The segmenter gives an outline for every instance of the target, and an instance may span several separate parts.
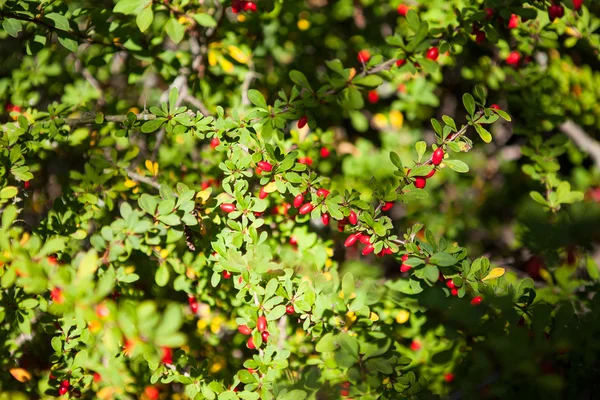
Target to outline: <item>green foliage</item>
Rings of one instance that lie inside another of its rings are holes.
[[[231,399],[378,398],[590,398],[596,385],[599,323],[597,244],[600,175],[591,150],[564,135],[575,122],[584,128],[585,140],[596,145],[599,119],[597,5],[565,4],[565,15],[551,23],[543,3],[450,1],[414,2],[403,16],[398,2],[338,1],[330,6],[305,1],[215,2],[124,0],[108,2],[6,0],[0,2],[0,112],[0,326],[0,398],[46,398],[66,390],[71,397],[110,399],[149,398]],[[506,60],[516,50],[521,56],[515,65]],[[505,27],[512,14],[519,24],[513,29]],[[435,46],[440,56],[427,56]]]

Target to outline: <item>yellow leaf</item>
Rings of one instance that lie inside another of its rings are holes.
[[[148,170],[153,176],[157,176],[158,175],[159,167],[157,162],[153,162],[150,160],[146,160],[145,163],[145,165]]]
[[[214,67],[217,63],[217,55],[216,51],[209,50],[208,55],[208,61],[209,65]]]
[[[137,185],[138,184],[134,181],[130,179],[127,179],[124,183],[125,187],[130,188],[131,188]]]
[[[247,64],[249,59],[248,55],[245,54],[242,50],[235,46],[231,45],[229,46],[228,47],[229,53],[232,58],[238,62],[242,64]]]
[[[378,321],[380,319],[378,315],[376,313],[372,312],[371,311],[369,319],[372,321]]]
[[[403,122],[404,118],[402,113],[397,110],[393,110],[389,112],[389,117],[391,125],[396,128],[399,129],[403,126]]]
[[[410,314],[407,310],[400,310],[397,315],[396,318],[396,322],[400,324],[402,324],[408,321]]]
[[[219,57],[218,61],[221,67],[224,71],[224,72],[229,73],[233,72],[234,68],[234,67],[233,63],[222,57]]]
[[[377,128],[381,129],[387,126],[388,121],[385,115],[381,113],[378,113],[373,116],[373,123]]]
[[[505,269],[503,268],[493,268],[488,275],[482,279],[483,281],[493,279],[498,278],[504,275],[505,273]]]
[[[277,189],[276,183],[272,181],[273,182],[269,182],[265,187],[264,185],[264,191],[267,193],[272,193],[276,191]]]
[[[201,203],[204,204],[209,199],[210,195],[212,192],[212,188],[208,188],[201,191],[196,194],[196,199],[200,199],[202,200]]]
[[[300,19],[299,21],[298,19],[297,25],[300,30],[304,31],[310,28],[310,24],[311,25],[309,21],[305,19]]]
[[[22,383],[23,383],[27,382],[31,380],[31,374],[26,370],[22,368],[11,368],[10,371],[11,375],[17,380]]]

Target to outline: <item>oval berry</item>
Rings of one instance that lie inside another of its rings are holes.
[[[450,289],[454,289],[455,287],[455,285],[452,279],[450,279],[446,282],[446,286]]]
[[[374,250],[374,246],[371,244],[367,244],[363,249],[361,253],[363,255],[367,255],[373,252]]]
[[[347,247],[351,247],[357,242],[358,238],[356,234],[352,234],[348,236],[344,243],[344,246]]]
[[[477,305],[481,304],[482,300],[482,298],[481,296],[477,296],[473,298],[470,303],[473,305]]]
[[[322,147],[320,150],[320,156],[323,158],[328,158],[330,155],[330,150],[326,147]]]
[[[304,201],[304,194],[300,193],[302,194],[298,194],[294,199],[293,204],[295,208],[297,208],[301,206]]]
[[[404,264],[403,263],[400,267],[400,271],[403,273],[408,272],[411,268],[412,270],[412,266]]]
[[[217,137],[213,137],[210,143],[211,148],[214,149],[219,146],[220,142],[219,138]]]
[[[392,202],[386,202],[382,207],[382,211],[384,211],[385,212],[390,210],[394,205],[394,203]]]
[[[304,215],[310,213],[314,208],[314,206],[310,203],[305,203],[305,204],[301,206],[299,210],[299,214]]]
[[[264,331],[263,333],[262,331],[261,338],[262,336],[262,341],[266,343],[268,340],[268,338],[270,335],[268,331]]]
[[[225,203],[220,205],[221,210],[227,213],[232,213],[230,212],[236,211],[236,206],[233,204],[229,203]]]
[[[362,234],[359,238],[359,241],[363,244],[370,244],[370,236],[362,236]]]
[[[251,329],[246,325],[239,325],[238,328],[238,330],[241,334],[246,335],[250,335],[251,333]]]
[[[400,67],[406,63],[406,60],[404,59],[398,59],[396,62],[396,66],[399,67]]]
[[[443,160],[444,156],[444,152],[442,148],[438,148],[433,152],[432,159],[432,163],[436,166],[440,165]]]
[[[369,51],[365,49],[360,51],[359,52],[357,58],[359,62],[364,63],[368,62],[371,56]]]
[[[329,225],[330,219],[330,217],[328,213],[325,213],[321,215],[322,222],[325,226]]]
[[[348,219],[350,223],[350,224],[355,225],[358,223],[358,218],[356,212],[352,210],[349,215]]]
[[[65,395],[68,391],[68,387],[61,386],[59,389],[59,395],[61,396]]]
[[[409,10],[409,8],[408,6],[404,4],[400,4],[397,8],[397,11],[399,15],[406,17],[407,14]]]
[[[265,187],[261,187],[259,194],[259,198],[261,199],[265,199],[268,195],[269,194],[265,191]]]
[[[298,129],[302,129],[307,124],[308,120],[307,116],[303,116],[298,120],[297,124],[297,127]]]
[[[427,58],[433,61],[436,61],[439,55],[439,51],[437,47],[432,47],[426,51],[426,58]]]
[[[373,104],[377,103],[379,99],[379,96],[377,91],[376,90],[372,90],[368,92],[368,101]]]
[[[423,177],[416,177],[415,179],[414,186],[419,189],[423,189],[426,185],[426,179]]]
[[[266,161],[259,161],[257,164],[259,168],[260,168],[264,171],[268,172],[272,171],[273,167],[274,166],[270,163]]]
[[[256,347],[254,342],[253,337],[250,337],[247,341],[247,347],[250,349],[255,349]]]
[[[293,305],[292,306],[291,304],[286,306],[286,310],[285,310],[288,315],[294,314],[295,311]]]
[[[330,193],[327,189],[321,188],[317,190],[317,196],[321,197],[325,197],[326,198]]]
[[[223,278],[226,279],[230,279],[232,275],[231,272],[227,271],[228,270],[224,270],[222,274]]]
[[[259,332],[261,332],[265,331],[267,324],[267,320],[265,316],[259,316],[257,320],[257,325],[256,325]]]

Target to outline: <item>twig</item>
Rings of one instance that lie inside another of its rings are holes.
[[[133,180],[148,184],[148,185],[160,190],[161,186],[161,184],[157,182],[150,178],[146,177],[128,169],[125,170],[128,176]]]
[[[92,75],[88,69],[82,66],[81,60],[77,59],[75,64],[76,70],[78,70],[86,80],[99,94],[98,106],[102,107],[101,106],[105,104],[104,92],[101,85],[97,79]]]
[[[95,122],[95,114],[90,115],[86,115],[81,117],[69,118],[65,119],[65,123],[71,126],[83,125],[93,123]],[[113,122],[122,123],[127,120],[127,115],[108,115],[104,116],[104,120],[108,122]],[[156,116],[153,114],[146,113],[136,114],[136,119],[144,121],[156,119]]]
[[[583,151],[588,153],[593,159],[596,165],[596,167],[600,169],[600,144],[588,135],[581,127],[571,120],[567,120],[558,127],[564,133]]]
[[[248,64],[249,70],[244,79],[242,86],[242,106],[246,106],[250,105],[250,101],[248,97],[248,92],[250,88],[250,86],[252,82],[255,77],[254,66],[253,64],[250,60]]]
[[[188,92],[183,98],[184,101],[195,107],[205,116],[211,115],[210,114],[210,113],[202,101],[198,99],[192,95]]]

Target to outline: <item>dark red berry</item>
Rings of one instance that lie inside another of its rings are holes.
[[[303,116],[298,120],[297,124],[297,127],[298,129],[302,129],[307,124],[308,120],[307,116]]]
[[[352,234],[348,236],[349,237],[345,240],[344,245],[346,247],[351,247],[357,242],[358,238],[356,234]]]
[[[292,306],[291,304],[286,306],[286,313],[289,315],[294,314],[295,311],[293,305]]]
[[[404,59],[398,59],[396,62],[396,66],[399,67],[400,67],[406,63],[406,60]]]
[[[246,335],[250,335],[252,331],[251,330],[247,325],[239,325],[238,328],[238,330],[241,334]]]
[[[356,212],[352,210],[349,215],[348,219],[350,223],[350,224],[355,225],[358,223],[358,218]]]
[[[423,177],[416,177],[414,182],[414,186],[419,189],[423,189],[426,185],[426,179]]]
[[[263,342],[267,343],[266,342],[268,341],[268,338],[270,335],[268,331],[264,331],[264,333],[263,331],[261,335]]]
[[[328,213],[325,213],[321,215],[322,222],[325,226],[329,225],[330,219],[330,217]]]
[[[363,255],[367,255],[373,252],[374,250],[374,246],[371,244],[367,244],[363,249],[361,253]]]
[[[304,194],[300,193],[302,194],[298,194],[294,199],[293,204],[295,208],[297,208],[301,206],[304,201]]]
[[[486,35],[484,31],[480,31],[475,34],[475,42],[480,45],[484,43],[486,38]]]

